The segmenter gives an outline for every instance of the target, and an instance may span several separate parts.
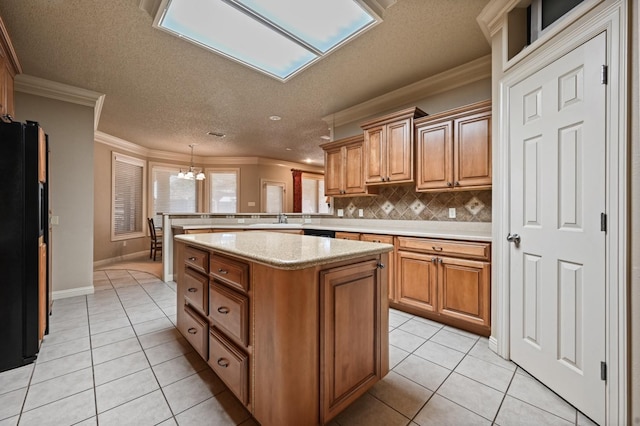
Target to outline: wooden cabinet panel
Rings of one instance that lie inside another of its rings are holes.
[[[211,276],[225,283],[243,291],[247,291],[249,287],[249,268],[248,264],[241,262],[222,256],[213,254],[211,257],[211,265],[210,263]]]
[[[16,75],[22,73],[22,70],[12,43],[9,38],[8,33],[1,18],[0,19],[0,116],[7,114],[15,118],[14,101],[14,79]]]
[[[211,233],[215,231],[212,229],[186,229],[188,230],[184,230],[184,234],[196,234]]]
[[[416,190],[424,190],[438,188],[453,187],[452,176],[452,160],[453,156],[452,131],[452,123],[449,121],[419,126],[416,127],[417,163]]]
[[[39,310],[38,319],[39,317],[38,326],[38,338],[40,342],[43,339],[46,331],[48,311],[47,306],[47,245],[44,241],[43,237],[39,237],[39,253],[38,276],[38,312]]]
[[[207,363],[229,388],[245,407],[249,402],[249,359],[247,355],[235,347],[235,345],[227,340],[222,333],[214,328],[209,332],[209,345],[210,357]]]
[[[321,379],[323,419],[325,423],[367,390],[371,383],[377,381],[381,370],[381,353],[370,349],[379,347],[379,333],[380,279],[376,261],[372,261],[331,269],[322,273],[321,284],[322,297],[321,304],[323,323],[321,339],[322,345]]]
[[[360,235],[359,233],[345,232],[338,231],[336,232],[335,233],[335,238],[341,239],[352,240],[360,240]]]
[[[208,273],[209,269],[209,253],[192,247],[188,246],[184,250],[184,255],[183,262],[189,266],[195,269],[204,273]]]
[[[249,316],[249,299],[245,296],[213,281],[210,285],[209,292],[209,318],[213,321],[213,325],[225,331],[238,342],[245,346],[249,345],[249,328],[248,324]]]
[[[195,309],[205,316],[209,314],[208,295],[208,277],[201,274],[189,268],[185,268],[184,277],[184,285],[182,288],[184,299]]]
[[[388,298],[391,302],[395,300],[395,257],[392,253],[388,259],[386,267],[388,276]],[[362,241],[382,243],[394,245],[394,237],[391,235],[367,234],[360,234],[360,240]]]
[[[40,127],[38,131],[38,173],[39,181],[46,184],[47,176],[47,151],[46,136],[44,130]]]
[[[364,172],[363,135],[347,138],[321,145],[325,155],[325,195],[330,196],[363,195],[368,195],[373,192],[365,186],[364,177]]]
[[[184,310],[185,315],[183,317],[184,322],[179,329],[188,341],[205,361],[208,360],[209,349],[208,344],[208,334],[207,332],[209,324],[194,311],[185,305]]]
[[[398,248],[438,255],[458,256],[468,258],[472,258],[484,260],[488,260],[490,256],[490,244],[488,243],[465,241],[459,241],[438,239],[407,237],[398,237]]]
[[[414,118],[427,115],[418,108],[409,108],[386,116],[377,118],[361,125],[364,131],[364,149],[366,157],[365,164],[365,184],[370,185],[411,182],[414,180],[413,161],[414,134],[413,129]]]
[[[490,264],[486,262],[449,258],[444,257],[439,259],[440,270],[439,277],[440,298],[439,302],[441,315],[459,319],[488,327],[490,323]]]
[[[417,168],[416,191],[429,191],[449,189],[454,190],[482,189],[491,187],[492,178],[491,165],[492,161],[491,146],[491,101],[484,101],[419,119],[415,121],[415,130],[417,142]]]
[[[484,112],[460,119],[454,121],[455,134],[454,139],[454,159],[455,157],[454,169],[455,185],[463,187],[490,185],[492,173],[491,138],[491,116],[490,112]]]
[[[436,257],[420,253],[416,253],[403,251],[397,251],[397,277],[396,296],[398,303],[404,304],[427,312],[435,312],[437,308],[437,282]]]

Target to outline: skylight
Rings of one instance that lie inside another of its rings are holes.
[[[356,0],[164,0],[159,9],[154,26],[284,81],[349,40],[379,22],[378,18],[368,11]]]

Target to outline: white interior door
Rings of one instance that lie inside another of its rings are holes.
[[[601,214],[605,212],[605,143],[606,85],[601,82],[602,67],[606,62],[606,37],[604,32],[512,87],[509,92],[510,114],[509,122],[510,166],[510,233],[519,235],[521,242],[510,244],[510,351],[512,360],[597,422],[605,424],[605,382],[601,378],[601,362],[605,361],[605,233],[601,229]]]

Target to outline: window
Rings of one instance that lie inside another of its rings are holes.
[[[238,213],[238,204],[239,194],[238,183],[239,169],[207,169],[208,177],[206,183],[208,187],[209,211],[212,213]]]
[[[112,157],[112,236],[112,240],[119,240],[144,236],[144,206],[144,189],[145,161],[113,152]]]
[[[284,210],[284,203],[285,183],[279,182],[266,181],[262,180],[262,192],[261,201],[262,211],[265,213],[282,213]]]
[[[302,180],[302,213],[329,213],[329,207],[324,194],[324,180],[323,176],[307,175],[303,175]]]
[[[181,179],[177,177],[179,171],[174,168],[159,166],[152,166],[152,211],[149,215],[154,217],[154,222],[158,227],[162,222],[162,217],[157,213],[196,213],[197,203],[196,180]]]

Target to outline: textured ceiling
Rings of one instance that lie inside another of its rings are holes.
[[[197,143],[197,156],[258,156],[298,162],[310,158],[321,163],[320,136],[329,134],[322,117],[489,54],[490,48],[475,19],[489,0],[399,0],[384,13],[383,22],[285,83],[281,82],[153,28],[151,15],[137,7],[140,0],[0,0],[0,12],[13,42],[24,73],[106,94],[98,130],[151,149],[189,153],[188,143]],[[228,137],[220,139],[207,135],[207,131],[224,132]],[[281,115],[282,121],[269,121],[271,115]]]

